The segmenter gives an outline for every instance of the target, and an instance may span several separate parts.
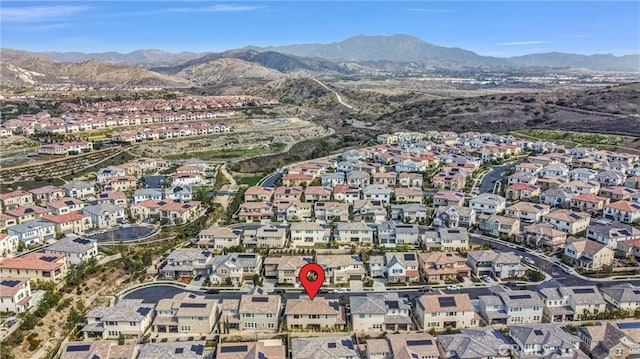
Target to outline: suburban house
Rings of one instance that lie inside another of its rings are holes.
[[[60,283],[66,275],[68,268],[65,255],[57,254],[49,254],[33,252],[20,257],[10,258],[4,258],[0,259],[0,277],[9,278],[24,278],[36,281],[47,281],[56,283]]]
[[[345,222],[349,220],[349,204],[345,203],[335,202],[314,202],[314,213],[316,220],[322,222],[326,223],[333,222]]]
[[[556,229],[555,226],[549,223],[536,223],[524,227],[521,233],[516,236],[516,241],[527,244],[535,248],[549,249],[552,252],[556,252],[563,249],[567,238],[567,233]]]
[[[315,297],[313,301],[309,299],[306,295],[301,295],[300,299],[288,299],[284,311],[284,319],[286,328],[290,330],[303,329],[321,330],[324,329],[345,330],[346,326],[346,321],[344,309],[340,304],[338,299],[328,299],[321,297]]]
[[[473,209],[478,213],[490,214],[499,214],[503,212],[506,206],[506,201],[504,197],[497,195],[487,193],[483,193],[473,198],[469,202],[469,207]]]
[[[125,176],[126,174],[125,170],[121,168],[114,166],[108,166],[108,167],[98,170],[96,174],[96,179],[98,183],[104,183],[106,182],[108,178]]]
[[[520,225],[521,223],[519,218],[502,216],[500,215],[492,215],[480,214],[478,218],[479,228],[489,236],[498,237],[498,236],[502,237],[511,238],[520,233]]]
[[[546,190],[542,192],[539,199],[540,203],[548,205],[553,208],[569,208],[571,198],[573,194],[567,190],[563,189],[556,188],[552,188]]]
[[[338,185],[345,185],[346,183],[345,174],[342,172],[337,172],[333,173],[325,173],[321,175],[321,183],[323,186],[327,186],[334,187]]]
[[[274,193],[274,201],[289,200],[300,200],[303,193],[303,188],[300,186],[280,186],[275,188]]]
[[[513,252],[497,252],[493,250],[480,250],[478,251],[471,251],[467,253],[467,264],[471,269],[473,275],[479,278],[484,275],[488,275],[498,280],[502,280],[507,279],[523,277],[527,269],[520,264],[521,258]]]
[[[124,299],[110,307],[96,307],[90,310],[86,316],[87,324],[81,330],[84,334],[85,339],[99,337],[103,339],[118,339],[121,335],[125,338],[133,338],[140,339],[152,323],[154,316],[154,304],[144,303],[142,299]]]
[[[354,331],[362,331],[366,332],[375,331],[407,331],[412,329],[412,320],[410,314],[411,304],[407,298],[400,298],[396,292],[390,292],[388,293],[369,293],[364,296],[349,296],[351,319]]]
[[[604,209],[604,206],[609,204],[610,199],[605,197],[601,197],[591,193],[577,195],[572,197],[570,203],[570,208],[573,210],[587,212],[593,215],[597,214]]]
[[[396,203],[417,203],[419,204],[423,202],[424,198],[424,194],[420,188],[410,187],[399,187],[394,189],[394,199]]]
[[[392,358],[409,359],[413,358],[436,359],[440,357],[436,339],[430,335],[425,333],[403,333],[399,334],[387,334],[385,339],[368,339],[366,345],[366,358],[371,359],[388,359]]]
[[[280,295],[266,295],[262,289],[258,288],[254,294],[246,294],[241,296],[239,307],[240,329],[242,331],[276,333],[279,329],[278,325],[282,299]]]
[[[506,336],[497,329],[489,327],[483,328],[468,328],[461,329],[459,334],[438,335],[437,340],[441,353],[440,358],[453,359],[479,359],[483,358],[504,359],[512,359],[512,351],[504,349],[510,345]]]
[[[415,313],[420,327],[425,330],[435,329],[437,331],[442,331],[449,327],[454,328],[462,328],[475,327],[479,326],[478,316],[475,312],[469,296],[466,294],[428,294],[420,296],[416,299],[415,308]]]
[[[557,210],[542,216],[543,223],[549,223],[555,226],[556,229],[563,231],[569,234],[574,235],[587,230],[591,216],[587,213],[583,212],[575,212],[567,210]]]
[[[459,249],[464,250],[468,250],[470,243],[469,236],[467,230],[464,228],[440,228],[437,232],[437,243],[435,247],[443,251],[454,251]],[[426,240],[422,242],[428,247],[432,247]]]
[[[316,257],[316,263],[322,266],[325,271],[325,284],[345,284],[349,282],[349,280],[363,280],[366,274],[366,270],[362,261],[358,255],[318,255]]]
[[[333,191],[331,187],[325,186],[307,186],[304,190],[304,197],[305,201],[309,202],[326,201],[330,201]]]
[[[541,358],[547,357],[562,358],[587,359],[589,357],[579,350],[580,339],[567,329],[551,323],[545,324],[534,324],[518,326],[514,325],[509,327],[509,335],[519,347],[518,356],[520,358],[530,357]]]
[[[536,199],[540,196],[541,192],[540,187],[532,184],[526,183],[515,183],[508,186],[505,193],[505,196],[507,200],[515,201],[520,200],[532,200]]]
[[[331,230],[328,226],[324,226],[315,222],[295,222],[290,225],[291,248],[304,247],[311,247],[320,244],[327,245],[331,238]]]
[[[163,194],[161,189],[153,188],[144,188],[140,189],[136,189],[132,197],[133,201],[133,204],[137,204],[144,201],[149,200],[159,200],[163,199]]]
[[[389,248],[393,248],[397,246],[418,246],[420,235],[418,225],[416,224],[406,224],[394,221],[385,221],[377,226],[377,240],[380,245]]]
[[[452,281],[456,281],[460,278],[468,277],[471,270],[471,268],[465,264],[466,259],[456,252],[422,252],[418,254],[419,266],[422,277],[427,283],[444,283]]]
[[[161,342],[152,342],[146,343],[140,346],[138,359],[167,359],[167,357],[174,359],[205,359],[210,357],[210,353],[205,353],[205,341],[189,341]]]
[[[171,202],[161,207],[160,210],[161,219],[167,220],[171,224],[176,224],[176,225],[189,223],[201,215],[201,201],[190,201],[186,203],[178,202]]]
[[[83,214],[90,217],[93,224],[94,228],[108,228],[120,224],[125,223],[126,219],[125,210],[118,206],[108,203],[98,204],[99,205],[88,206],[83,208]]]
[[[385,266],[383,270],[387,279],[387,283],[416,283],[420,280],[419,271],[419,265],[416,253],[412,252],[387,252],[384,256],[384,260]]]
[[[44,253],[49,254],[61,254],[65,256],[68,264],[73,265],[78,265],[90,259],[98,256],[98,250],[97,241],[77,236],[65,236],[44,248]]]
[[[352,205],[353,219],[355,222],[360,221],[370,223],[374,223],[378,224],[383,222],[387,219],[388,215],[387,208],[382,201],[359,200],[355,200]]]
[[[433,219],[433,225],[437,227],[446,227],[453,228],[457,227],[470,228],[476,224],[476,213],[474,209],[468,207],[452,206],[441,206],[436,208],[435,215]]]
[[[363,192],[363,197],[368,200],[375,201],[380,201],[388,205],[389,205],[392,195],[392,191],[388,187],[381,185],[377,185],[375,184],[364,187]]]
[[[261,340],[249,342],[244,341],[240,343],[218,343],[216,351],[215,358],[218,359],[258,358],[279,359],[287,359],[286,351],[287,353],[286,346],[278,339],[267,339],[265,340]]]
[[[335,239],[338,243],[362,245],[372,245],[373,243],[375,228],[366,223],[360,222],[348,222],[346,223],[338,223],[335,234]]]
[[[244,247],[251,248],[281,248],[285,247],[287,239],[287,228],[268,225],[258,227],[255,236],[249,237],[245,236],[242,242]]]
[[[46,243],[55,239],[56,235],[55,225],[49,221],[41,219],[27,221],[7,228],[7,233],[12,236],[14,236],[21,242],[22,242],[27,246]]]
[[[248,202],[240,204],[238,214],[238,220],[246,222],[259,222],[264,219],[271,219],[274,215],[273,208],[271,203],[263,202]]]
[[[640,308],[640,289],[636,286],[628,286],[625,284],[621,284],[621,285],[609,287],[602,287],[600,290],[604,300],[607,302],[610,307],[620,309],[629,310],[631,314],[638,308]]]
[[[48,221],[54,224],[56,233],[59,234],[68,234],[72,233],[79,234],[83,234],[87,231],[92,228],[92,223],[90,217],[79,213],[68,213],[61,215],[47,215],[41,218],[46,221]]]
[[[203,295],[199,295],[187,292],[177,293],[172,299],[160,299],[155,308],[156,315],[151,327],[154,333],[172,333],[206,335],[211,333],[218,318],[218,300],[212,299],[208,299]]]
[[[533,291],[525,290],[514,290],[506,292],[494,292],[493,295],[487,295],[479,296],[479,300],[480,314],[488,325],[499,324],[513,325],[516,324],[542,323],[544,303],[539,294]]]
[[[629,324],[633,327],[634,323],[616,323],[605,321],[592,326],[582,326],[578,328],[577,334],[581,341],[580,346],[583,351],[590,354],[591,358],[596,359],[621,358],[631,358],[640,351],[640,341],[633,335],[634,329],[626,330],[621,329],[620,326],[624,328]]]
[[[550,212],[550,207],[544,204],[540,204],[528,202],[519,202],[505,208],[504,212],[504,216],[518,218],[520,221],[530,223],[536,223],[541,221],[542,217]]]
[[[22,223],[27,221],[41,218],[46,215],[51,214],[51,211],[42,207],[37,206],[25,206],[6,211],[5,214],[16,219],[17,223]]]
[[[586,238],[590,239],[605,245],[611,249],[615,250],[618,249],[618,244],[629,240],[640,239],[640,229],[634,227],[630,225],[615,221],[606,220],[598,221],[591,221],[587,229]]]
[[[603,216],[605,219],[609,219],[623,223],[634,224],[640,223],[640,203],[636,202],[626,201],[619,201],[607,205],[604,207]]]
[[[53,201],[57,200],[65,196],[65,191],[58,187],[51,185],[36,188],[29,191],[32,194],[34,202],[37,204],[42,204]]]
[[[165,260],[165,265],[159,270],[163,277],[168,278],[191,277],[198,275],[209,275],[211,272],[211,267],[213,260],[213,253],[196,248],[177,248],[170,253]]]
[[[29,310],[32,305],[32,296],[30,283],[29,279],[14,278],[16,279],[6,278],[4,276],[0,278],[0,312],[5,313],[9,312],[14,313],[23,313]]]
[[[594,310],[603,311],[606,307],[606,302],[599,290],[596,286],[576,286],[574,287],[560,286],[558,287],[542,288],[538,290],[545,303],[544,312],[545,321],[554,322],[581,320],[583,312],[588,309],[592,314]]]
[[[11,210],[23,206],[35,205],[32,194],[21,190],[15,191],[0,195],[0,204],[3,210]]]
[[[571,237],[566,242],[564,251],[564,255],[570,258],[575,267],[583,269],[601,269],[605,266],[609,266],[613,264],[614,260],[614,251],[602,244],[585,238],[575,238]]]
[[[354,359],[361,357],[356,343],[354,343],[350,335],[344,335],[342,336],[297,338],[292,338],[291,345],[292,359],[313,359],[318,358],[318,354],[322,352],[323,358]]]
[[[427,218],[427,206],[420,204],[391,204],[391,220],[399,220],[405,223],[417,223],[424,222]]]
[[[278,257],[270,256],[265,259],[263,264],[264,270],[264,277],[276,278],[278,284],[288,284],[299,285],[299,272],[303,266],[313,261],[311,257],[295,256],[282,256]]]
[[[204,248],[213,249],[220,252],[225,248],[234,247],[240,245],[241,230],[237,230],[227,227],[212,226],[207,229],[200,231],[198,237],[196,244],[199,248]]]
[[[236,283],[248,280],[252,280],[255,275],[260,273],[262,268],[262,257],[257,253],[230,253],[226,255],[215,256],[211,265],[211,270],[210,281],[217,284],[227,282],[232,283]]]
[[[94,185],[88,182],[82,181],[77,181],[70,183],[66,184],[63,186],[66,196],[69,197],[81,200],[84,200],[91,196],[95,196],[95,189]]]
[[[16,252],[18,249],[18,245],[19,241],[17,236],[4,233],[0,233],[0,256],[5,257]]]
[[[464,193],[460,192],[443,190],[441,190],[431,197],[434,206],[437,207],[444,206],[448,207],[453,206],[463,206],[465,198],[464,197]]]
[[[274,192],[274,188],[270,187],[252,186],[247,188],[244,194],[244,201],[247,202],[259,201],[262,202],[267,202],[271,201]]]

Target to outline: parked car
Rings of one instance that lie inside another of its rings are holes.
[[[421,288],[420,287],[419,292],[431,292],[433,290],[431,286],[425,286]]]
[[[456,285],[448,285],[446,288],[446,289],[451,290],[459,290],[460,288],[460,286]]]
[[[198,281],[202,279],[202,275],[197,275],[194,279],[194,281]]]
[[[484,282],[488,283],[492,282],[492,281],[491,277],[487,275],[483,275],[481,278]]]
[[[345,288],[337,288],[333,290],[333,293],[347,293],[347,289]]]
[[[524,258],[525,262],[526,262],[532,265],[536,263],[535,262],[531,257],[526,257]]]
[[[206,291],[207,294],[219,294],[219,289],[211,288]]]

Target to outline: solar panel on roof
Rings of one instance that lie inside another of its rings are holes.
[[[404,260],[408,261],[412,261],[415,260],[415,254],[411,253],[405,253],[404,256]]]
[[[528,294],[525,294],[521,295],[509,295],[509,298],[513,300],[530,299],[531,299],[531,296]]]
[[[329,342],[331,343],[327,343],[327,347],[331,349],[336,348],[337,346],[335,342]]]
[[[142,307],[138,309],[137,312],[143,316],[146,316],[151,310],[151,309],[146,307]]]
[[[173,353],[178,354],[182,354],[184,352],[184,348],[175,348],[175,352]]]
[[[386,306],[390,309],[397,309],[399,308],[399,304],[398,301],[385,301]]]
[[[90,240],[80,237],[73,239],[73,242],[81,244],[87,244],[91,242]]]
[[[44,261],[45,261],[50,263],[56,261],[58,258],[54,256],[44,256],[39,258]]]
[[[331,301],[330,303],[329,301],[329,306],[333,309],[337,311],[339,310],[339,302],[335,301]]]
[[[640,322],[625,322],[623,323],[617,323],[617,325],[619,328],[620,329],[640,329]]]
[[[406,340],[407,346],[420,346],[431,345],[433,344],[432,340]]]
[[[14,287],[20,283],[20,281],[18,280],[3,280],[0,284],[10,287]]]
[[[96,354],[95,354],[90,358],[93,359],[101,359],[101,357]]]
[[[544,335],[543,331],[538,329],[536,329],[535,331],[534,329],[534,333],[536,336],[540,336]]]
[[[236,345],[234,346],[225,346],[220,349],[220,352],[223,353],[238,353],[247,352],[248,348],[247,345]]]
[[[444,308],[449,307],[455,307],[456,305],[455,297],[440,297],[438,299],[440,307]]]
[[[66,352],[76,352],[89,351],[91,346],[92,345],[87,344],[83,344],[81,345],[71,345],[67,346]]]
[[[31,213],[35,211],[31,208],[26,208],[24,211],[24,213]]]
[[[238,258],[250,259],[254,258],[254,255],[250,254],[238,254]]]
[[[100,199],[101,198],[105,198],[108,197],[108,194],[104,193],[103,193],[99,194]]]
[[[181,303],[180,306],[182,308],[206,308],[206,303]]]
[[[595,290],[592,288],[576,288],[578,289],[573,289],[573,293],[576,294],[591,294],[595,293]]]
[[[640,295],[640,290],[633,290],[633,293],[639,295]]]
[[[252,297],[252,300],[250,301],[257,303],[264,303],[268,302],[268,298],[266,297]]]
[[[461,232],[457,229],[449,229],[448,232],[451,233],[459,233]]]
[[[64,202],[64,204],[68,205],[72,205],[75,203],[71,200],[68,200]]]
[[[264,353],[260,352],[258,354],[258,359],[267,359],[267,358]]]
[[[190,350],[198,355],[202,355],[204,351],[204,345],[200,344],[196,345],[192,345]]]
[[[349,349],[353,350],[354,348],[353,342],[351,340],[345,339],[347,340],[342,340],[341,342],[343,346],[348,348]]]

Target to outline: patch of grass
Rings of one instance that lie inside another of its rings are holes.
[[[168,160],[181,160],[196,157],[206,161],[218,160],[235,159],[254,157],[267,154],[279,153],[285,148],[285,144],[279,143],[272,143],[266,146],[242,147],[237,147],[225,149],[219,149],[206,151],[188,152],[168,155],[163,157]]]
[[[264,177],[262,176],[253,176],[249,177],[241,177],[236,179],[237,183],[243,185],[253,186],[257,185],[259,181]]]
[[[512,132],[516,135],[521,135],[535,138],[546,141],[551,141],[561,143],[563,142],[571,144],[592,145],[598,145],[613,146],[622,144],[625,140],[625,137],[616,135],[610,135],[591,133],[585,133],[562,131],[549,130],[531,129],[523,129]]]

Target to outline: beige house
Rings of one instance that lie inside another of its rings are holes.
[[[550,208],[548,205],[535,203],[525,202],[519,202],[505,208],[504,216],[517,218],[523,222],[536,223],[541,221],[542,217],[550,212]]]
[[[352,280],[363,280],[366,273],[365,267],[359,256],[355,255],[316,255],[316,263],[322,266],[325,271],[325,284],[345,284]]]
[[[270,201],[273,195],[274,189],[270,187],[253,186],[246,189],[244,196],[244,201],[247,202],[256,202],[254,201],[266,202]]]
[[[160,209],[162,219],[166,219],[172,224],[183,224],[188,223],[197,218],[201,215],[201,206],[199,201],[190,201],[186,203],[175,202],[170,203],[164,206]]]
[[[208,248],[222,251],[223,249],[240,245],[241,230],[237,230],[227,227],[221,227],[213,226],[199,232],[196,244],[199,248]]]
[[[557,229],[572,235],[585,231],[589,225],[591,215],[585,212],[577,212],[566,210],[556,210],[543,216],[543,223],[550,223]]]
[[[287,239],[287,233],[286,228],[268,225],[266,226],[262,226],[257,229],[255,236],[249,236],[251,237],[244,236],[242,243],[246,248],[281,248],[285,247]]]
[[[156,306],[156,316],[152,325],[152,331],[156,333],[171,333],[207,335],[211,333],[217,320],[219,311],[217,299],[208,299],[203,295],[198,295],[187,292],[183,292],[176,295],[171,299],[161,299]]]
[[[263,219],[271,219],[274,214],[272,204],[264,202],[247,202],[240,205],[238,214],[238,218],[240,221],[251,222],[259,222]]]
[[[564,254],[569,257],[577,268],[588,269],[599,269],[611,265],[614,261],[614,251],[604,245],[594,241],[583,238],[569,238],[566,243],[565,247]]]
[[[415,313],[420,327],[425,330],[435,329],[437,331],[442,331],[449,327],[456,328],[478,327],[479,318],[475,311],[468,294],[464,294],[433,294],[423,295],[417,298],[415,308]]]
[[[423,253],[418,253],[419,267],[422,278],[428,283],[444,283],[448,281],[453,281],[462,278],[468,277],[471,270],[471,268],[465,264],[466,259],[456,252],[425,252]]]
[[[143,303],[143,299],[124,299],[113,306],[109,307],[96,307],[90,310],[87,314],[87,325],[81,330],[84,334],[85,339],[98,337],[104,339],[118,339],[121,335],[125,338],[142,338],[145,332],[152,322],[154,317],[154,304]]]
[[[87,230],[91,229],[92,225],[91,218],[82,214],[76,213],[70,213],[62,215],[47,215],[42,218],[54,224],[56,233],[61,234],[67,234],[71,233],[80,234],[84,234]]]
[[[371,245],[373,242],[375,227],[371,226],[366,223],[360,222],[350,222],[346,223],[339,223],[337,226],[337,232],[336,241],[342,244]]]
[[[330,227],[321,225],[321,224],[314,222],[296,222],[291,224],[290,228],[291,246],[292,248],[303,247],[312,247],[319,244],[321,245],[325,245],[329,243],[331,236],[331,231]]]
[[[410,187],[399,187],[394,189],[394,195],[395,203],[422,203],[424,199],[424,194],[420,188]]]
[[[274,333],[278,332],[278,325],[281,308],[281,299],[280,295],[267,295],[259,288],[256,293],[252,295],[242,295],[240,300],[239,309],[239,314],[240,324],[239,329],[242,331],[265,332]]]
[[[551,223],[537,223],[524,227],[524,228],[522,233],[516,236],[516,240],[521,243],[525,243],[535,248],[547,248],[554,252],[560,250],[564,247],[567,237],[567,233],[556,229]]]
[[[304,295],[297,299],[288,299],[284,313],[286,328],[290,330],[309,329],[315,330],[330,329],[344,330],[346,325],[344,310],[337,299],[328,299],[317,297],[312,301]]]
[[[239,343],[218,343],[215,356],[216,359],[240,359],[251,358],[286,359],[287,355],[286,346],[278,339],[267,339],[265,340],[261,340],[248,342],[244,341]]]
[[[33,205],[34,203],[32,194],[24,191],[19,190],[8,193],[0,195],[0,203],[4,211],[14,209],[18,207],[23,206]]]
[[[305,265],[312,262],[312,257],[294,256],[284,256],[278,257],[270,256],[265,259],[263,264],[265,277],[276,278],[278,283],[287,284],[299,284],[299,273],[301,268]]]
[[[68,269],[66,259],[64,254],[48,254],[33,252],[22,257],[8,258],[4,258],[0,260],[0,277],[9,278],[23,278],[30,279],[34,281],[48,281],[56,283],[60,283],[66,275]]]

